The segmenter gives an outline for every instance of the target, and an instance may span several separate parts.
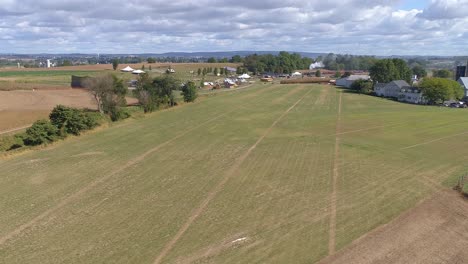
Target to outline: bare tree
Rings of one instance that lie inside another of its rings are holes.
[[[123,81],[111,74],[106,74],[95,77],[86,79],[84,82],[84,85],[89,91],[92,95],[96,103],[98,110],[102,113],[111,114],[111,118],[115,114],[119,107],[126,105],[125,97],[127,90],[123,85]]]
[[[97,105],[99,112],[104,113],[104,109],[103,104],[105,99],[108,94],[112,93],[113,88],[114,78],[109,74],[105,74],[107,75],[103,75],[91,78],[87,78],[84,82],[84,87],[86,87],[89,91],[93,97]]]

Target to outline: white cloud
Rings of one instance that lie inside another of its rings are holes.
[[[454,54],[466,55],[466,49],[461,43],[468,43],[468,0],[432,0],[424,10],[396,10],[399,0],[339,0],[317,1],[268,0],[264,1],[228,0],[173,1],[153,0],[102,1],[81,0],[63,1],[41,0],[6,1],[0,0],[0,51],[5,52],[30,53],[35,52],[65,52],[137,53],[178,51],[249,50],[283,50],[387,55],[396,54]]]

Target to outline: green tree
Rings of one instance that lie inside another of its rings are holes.
[[[371,93],[373,88],[373,84],[372,82],[367,80],[360,79],[353,82],[350,88],[353,90],[354,90],[359,93],[367,94]]]
[[[58,133],[59,131],[57,127],[52,124],[49,120],[37,120],[31,127],[26,130],[23,140],[26,145],[38,145],[53,142],[59,138]]]
[[[169,75],[165,75],[163,76],[154,78],[152,82],[152,87],[155,91],[157,96],[159,99],[159,105],[166,106],[174,106],[175,104],[175,98],[173,92],[173,91],[178,90],[180,86],[180,82],[176,79],[173,77]]]
[[[152,85],[152,81],[147,73],[144,73],[139,75],[137,82],[136,88],[133,93],[138,100],[140,105],[143,109],[145,113],[152,112],[158,108],[159,99],[155,89],[153,89]]]
[[[341,73],[338,71],[336,71],[334,75],[334,78],[340,78],[341,77]]]
[[[427,72],[421,65],[417,64],[412,68],[412,72],[413,74],[418,76],[418,78],[423,78],[427,76]]]
[[[150,56],[147,60],[147,62],[151,64],[151,63],[155,63],[156,61],[156,59],[151,57]]]
[[[113,59],[112,61],[112,65],[114,72],[118,67],[119,63],[119,59]]]
[[[209,63],[216,63],[217,62],[216,58],[212,57],[211,57],[206,61]]]
[[[214,72],[213,72],[216,77],[218,74],[218,68],[214,68]]]
[[[198,72],[197,70],[198,76],[200,76],[202,72],[201,68],[198,68]]]
[[[197,97],[197,88],[194,82],[190,81],[183,86],[182,90],[182,94],[185,102],[194,102]]]
[[[99,125],[100,115],[82,110],[61,105],[57,105],[51,112],[49,116],[51,123],[59,129],[60,135],[65,136],[69,134],[79,135],[82,131],[91,129]]]
[[[225,69],[221,67],[220,69],[219,67],[219,73],[220,75],[224,75],[224,73]]]
[[[321,77],[321,71],[319,70],[318,69],[315,73],[316,78],[317,77]]]
[[[127,88],[124,85],[122,80],[111,74],[106,74],[98,76],[91,78],[89,78],[84,81],[84,85],[89,91],[92,95],[97,105],[98,109],[101,113],[109,114],[112,120],[118,120],[121,115],[121,107],[126,105],[125,96],[127,92]]]
[[[433,77],[440,78],[450,78],[452,74],[451,71],[450,71],[446,69],[443,69],[439,70],[434,70],[432,74]]]
[[[141,70],[143,70],[144,72],[145,68],[145,65],[143,64],[141,68]]]
[[[205,68],[203,68],[202,73],[202,74],[204,77],[207,73],[207,69]]]
[[[240,55],[236,55],[232,57],[230,61],[232,63],[241,63],[242,61],[242,59]]]
[[[370,75],[373,81],[376,82],[387,83],[396,80],[404,80],[410,83],[411,79],[411,71],[407,65],[406,62],[400,59],[383,59],[376,62],[370,69]]]
[[[461,99],[464,95],[463,89],[461,85],[456,81],[444,78],[425,78],[421,83],[420,81],[419,87],[423,93],[426,99],[431,103],[441,103],[444,101],[452,99]]]

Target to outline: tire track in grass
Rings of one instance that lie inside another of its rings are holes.
[[[29,124],[24,126],[13,128],[8,130],[0,131],[0,135],[7,134],[21,130],[29,128],[29,127],[33,125],[31,124]]]
[[[329,246],[328,244],[329,251],[329,255],[334,254],[336,249],[336,223],[337,195],[337,183],[339,175],[338,172],[339,147],[340,143],[340,136],[339,138],[340,129],[342,102],[342,92],[340,92],[337,117],[336,124],[336,130],[335,143],[333,164],[332,183],[332,190],[330,200],[330,215],[329,238]]]
[[[58,204],[45,211],[39,215],[30,220],[30,221],[19,226],[13,230],[0,237],[0,246],[4,244],[8,240],[20,234],[27,229],[36,225],[40,221],[50,215],[64,207],[74,200],[79,198],[82,195],[113,176],[144,160],[147,156],[157,151],[161,148],[169,144],[193,131],[229,114],[236,111],[243,107],[239,105],[232,110],[214,117],[198,125],[193,127],[186,131],[181,133],[173,138],[151,149],[129,161],[126,164],[100,179],[96,179],[76,192],[65,198]],[[275,94],[281,91],[281,89],[270,89],[274,91],[273,94]],[[271,88],[277,88],[276,86]]]
[[[278,117],[272,124],[243,155],[238,158],[234,164],[226,173],[219,183],[209,192],[207,196],[202,202],[191,214],[187,220],[180,228],[177,232],[172,238],[163,248],[159,255],[155,258],[154,263],[156,264],[160,263],[163,259],[172,249],[179,240],[193,223],[201,214],[214,197],[220,192],[222,188],[227,182],[234,174],[239,168],[246,159],[263,139],[267,136],[276,125],[280,121],[313,90],[309,90],[298,100]]]
[[[20,234],[27,229],[35,226],[38,222],[62,208],[67,205],[71,202],[103,182],[115,175],[144,160],[147,156],[157,151],[163,147],[175,141],[193,131],[207,124],[225,116],[235,111],[238,108],[234,108],[234,109],[225,113],[216,116],[187,130],[164,142],[136,157],[127,162],[126,164],[120,167],[108,174],[102,177],[95,180],[90,183],[64,199],[59,203],[30,220],[30,221],[19,226],[15,229],[4,235],[0,239],[0,246],[10,239]]]
[[[439,138],[424,142],[401,148],[400,149],[400,150],[404,150],[409,149],[420,146],[429,144],[440,141],[446,139],[462,135],[468,134],[468,131],[466,131],[461,133],[460,133],[443,137]]]

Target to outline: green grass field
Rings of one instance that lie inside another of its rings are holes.
[[[60,142],[43,150],[26,153],[0,161],[0,260],[4,263],[290,263],[314,263],[335,250],[339,250],[379,225],[386,223],[434,192],[434,185],[454,186],[458,176],[466,171],[468,122],[466,110],[408,105],[373,97],[348,93],[330,86],[310,85],[261,85],[251,88],[204,97],[200,101],[152,114],[145,118],[125,121],[80,137]]]

